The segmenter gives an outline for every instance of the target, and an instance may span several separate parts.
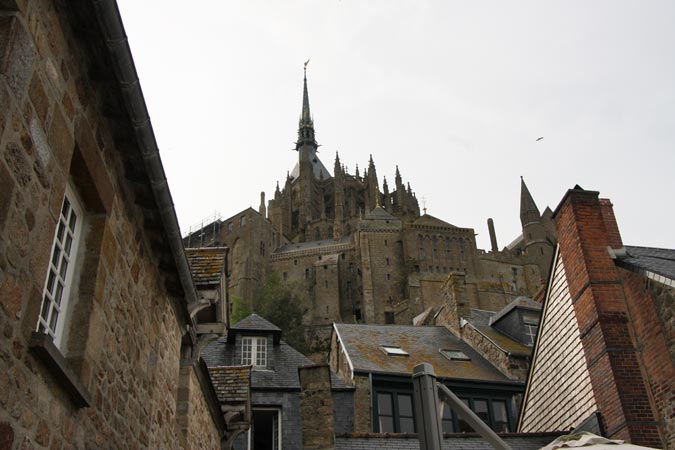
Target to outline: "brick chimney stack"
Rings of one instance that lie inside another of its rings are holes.
[[[607,247],[620,250],[623,246],[610,201],[598,199],[598,192],[583,190],[577,186],[567,192],[554,214],[561,254],[578,324],[593,389],[606,433],[609,437],[623,439],[635,444],[656,447],[662,446],[659,431],[650,404],[649,395],[642,376],[634,336],[633,326],[630,319],[622,280]]]

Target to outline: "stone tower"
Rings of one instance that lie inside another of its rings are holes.
[[[552,214],[551,210],[547,207],[542,216],[523,178],[521,176],[521,185],[520,218],[522,227],[523,245],[523,253],[532,259],[537,264],[544,279],[548,277],[551,262],[555,248],[556,237],[555,236],[555,228],[551,219]]]

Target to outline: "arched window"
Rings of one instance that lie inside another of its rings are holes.
[[[422,235],[418,235],[418,259],[421,260],[425,259],[424,240],[424,239]]]

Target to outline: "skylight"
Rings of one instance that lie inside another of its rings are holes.
[[[461,351],[448,349],[440,349],[440,353],[447,358],[452,361],[470,361],[470,357],[469,357]]]
[[[409,353],[404,350],[399,346],[392,346],[383,345],[379,348],[387,355],[390,356],[409,356]]]

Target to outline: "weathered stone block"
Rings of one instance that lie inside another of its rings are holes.
[[[47,137],[47,141],[58,164],[65,174],[69,172],[70,161],[74,150],[74,139],[70,128],[59,108],[55,108]]]
[[[0,74],[4,74],[8,85],[15,98],[20,101],[23,97],[32,75],[36,52],[33,46],[32,38],[18,18],[13,16],[0,17],[0,62]]]

